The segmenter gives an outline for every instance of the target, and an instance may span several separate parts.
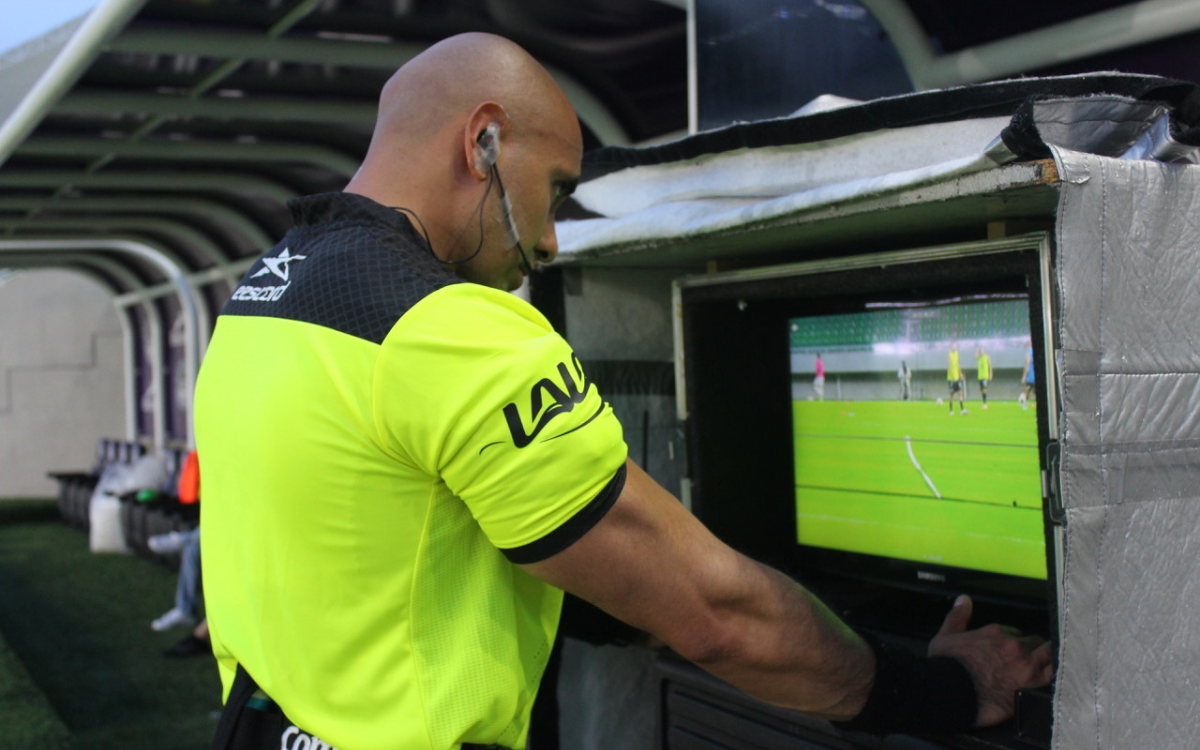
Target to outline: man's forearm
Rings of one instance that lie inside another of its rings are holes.
[[[693,659],[700,666],[762,701],[835,720],[845,720],[857,715],[867,700],[875,675],[875,658],[869,646],[829,610],[817,597],[783,574],[738,555],[738,577],[746,583],[744,595],[717,604],[717,619],[722,630],[721,648]]]
[[[952,731],[977,724],[990,726],[1011,716],[1014,690],[1047,683],[1053,672],[1049,647],[1024,638],[1015,638],[997,625],[966,632],[970,617],[969,599],[954,607],[930,649],[930,655],[949,659],[902,658],[887,648],[875,651],[809,592],[781,573],[754,562],[724,544],[631,461],[624,489],[606,516],[572,546],[550,558],[522,566],[536,577],[584,598],[627,623],[651,633],[684,656],[755,697],[774,704],[837,720],[854,718],[866,707],[868,731]],[[956,711],[948,711],[947,695],[953,693]]]
[[[631,461],[622,495],[603,520],[572,546],[552,558],[525,566],[530,573],[589,601],[627,623],[654,634],[681,655],[754,696],[774,704],[835,719],[854,717],[868,698],[874,675],[874,655],[868,646],[807,590],[780,573],[753,561],[724,544]]]

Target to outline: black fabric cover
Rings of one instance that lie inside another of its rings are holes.
[[[879,130],[986,117],[1013,116],[1036,100],[1090,97],[1107,94],[1142,102],[1160,102],[1176,110],[1175,137],[1182,143],[1195,143],[1200,137],[1200,86],[1189,82],[1152,76],[1108,72],[1073,76],[1017,79],[895,96],[813,114],[739,124],[690,136],[673,142],[645,148],[605,147],[588,152],[584,158],[583,180],[587,181],[626,168],[678,162],[738,149],[803,144]],[[1022,158],[1040,158],[1048,153],[1033,129],[1015,130],[1009,147]]]

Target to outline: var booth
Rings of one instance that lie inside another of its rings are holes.
[[[1002,621],[1055,641],[1058,677],[1052,686],[1020,696],[1017,721],[991,730],[941,738],[871,737],[760,704],[668,655],[601,658],[592,646],[568,644],[559,685],[565,736],[602,706],[619,705],[632,683],[654,714],[591,732],[597,746],[716,749],[893,747],[1192,748],[1200,723],[1193,709],[1200,666],[1197,575],[1200,541],[1200,299],[1194,281],[1200,271],[1200,99],[1194,86],[1150,77],[1104,74],[989,84],[826,108],[820,100],[793,118],[742,124],[646,149],[604,149],[588,154],[578,200],[592,217],[560,224],[560,264],[535,278],[531,298],[566,335],[623,422],[632,455],[728,543],[799,578],[855,627],[918,647],[933,634],[957,593],[972,594],[979,623]]]

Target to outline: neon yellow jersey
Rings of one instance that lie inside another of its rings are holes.
[[[961,379],[961,371],[959,363],[959,351],[950,349],[948,358],[947,381],[957,381]]]
[[[992,370],[990,360],[990,356],[986,354],[983,354],[977,357],[977,362],[978,380],[992,380]]]
[[[580,537],[605,514],[620,489],[626,452],[619,424],[567,345],[536,309],[515,296],[458,280],[432,259],[403,218],[358,196],[341,194],[305,199],[292,209],[302,225],[250,270],[218,322],[196,386],[196,437],[204,473],[203,548],[206,607],[226,697],[239,663],[301,729],[342,750],[449,749],[465,742],[523,748],[530,709],[557,627],[562,595],[513,564],[548,558]]]

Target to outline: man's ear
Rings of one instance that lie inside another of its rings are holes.
[[[507,113],[503,106],[493,101],[487,101],[478,105],[471,113],[467,120],[462,136],[463,155],[468,169],[473,177],[481,181],[487,179],[500,149],[500,143],[505,135],[509,120]]]

